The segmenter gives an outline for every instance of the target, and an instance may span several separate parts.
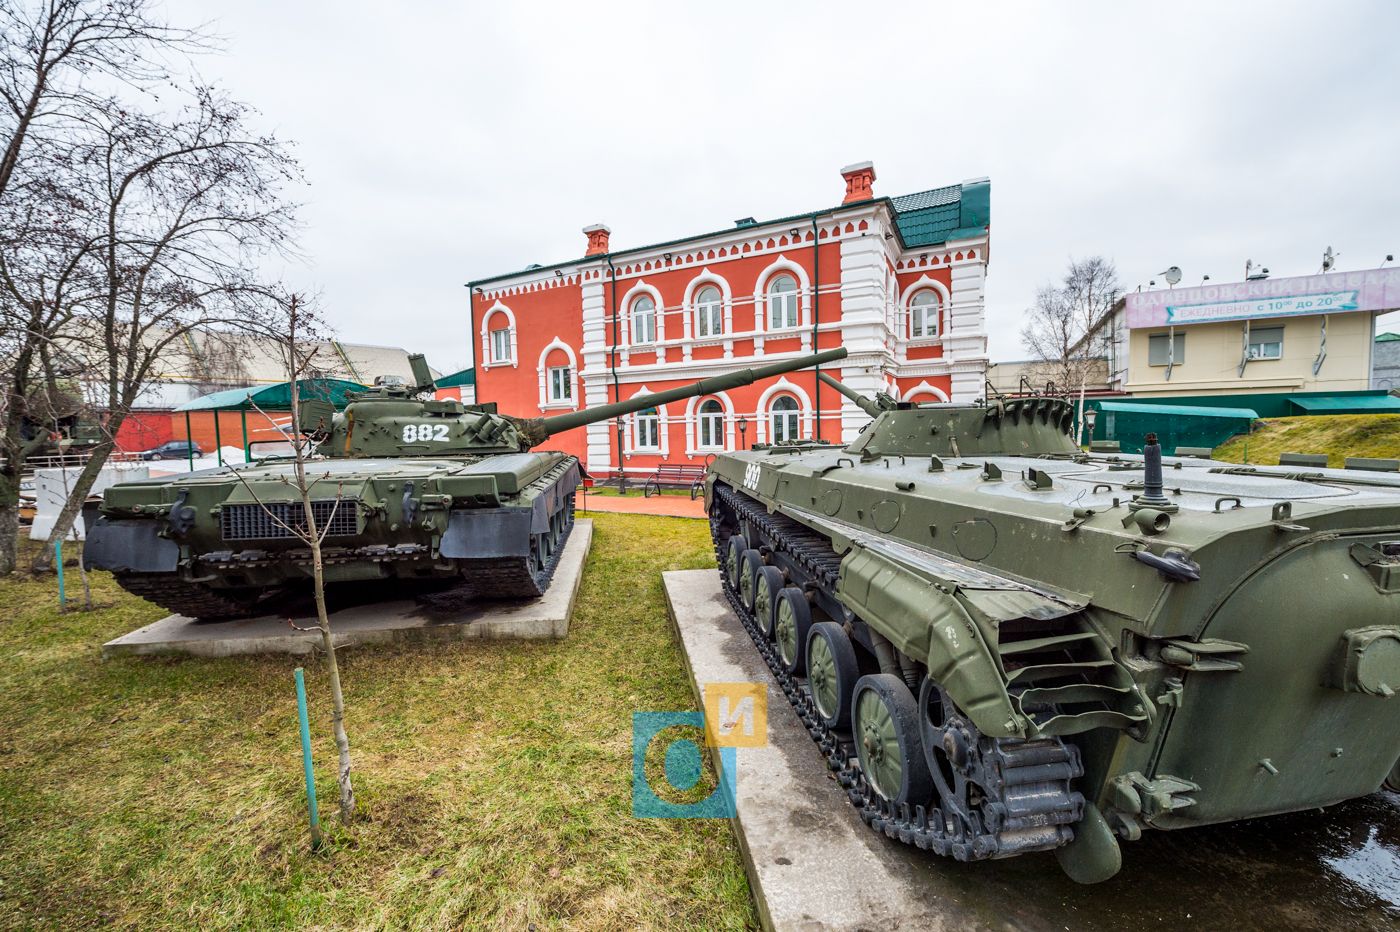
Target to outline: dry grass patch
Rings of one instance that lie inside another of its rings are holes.
[[[1346,457],[1400,458],[1400,414],[1370,414],[1366,415],[1336,415],[1269,418],[1252,433],[1235,437],[1215,449],[1212,458],[1223,462],[1244,463],[1247,444],[1249,464],[1276,465],[1283,452],[1327,454],[1329,467],[1342,468]]]
[[[54,580],[0,580],[0,839],[0,928],[49,927],[399,929],[742,929],[757,924],[737,848],[727,822],[638,820],[631,816],[631,712],[691,708],[694,702],[665,612],[659,572],[714,565],[704,522],[608,514],[595,516],[594,542],[570,636],[561,643],[449,643],[347,649],[341,661],[362,818],[344,829],[334,823],[334,748],[329,732],[329,697],[321,665],[306,661],[322,812],[331,830],[323,853],[308,851],[292,670],[299,661],[289,657],[100,659],[100,643],[165,614],[125,594],[104,574],[94,574],[95,599],[114,604],[103,612],[59,614]]]

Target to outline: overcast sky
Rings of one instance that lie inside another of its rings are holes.
[[[1400,3],[1126,4],[1122,3],[690,4],[407,3],[169,0],[174,21],[214,20],[231,41],[229,53],[201,61],[201,70],[262,111],[266,127],[296,141],[309,182],[303,247],[313,262],[289,275],[321,292],[341,339],[421,350],[443,372],[471,365],[465,281],[577,257],[585,250],[584,225],[607,222],[616,249],[721,229],[740,217],[772,218],[831,206],[843,196],[842,165],[872,159],[878,195],[901,195],[985,175],[993,179],[988,319],[993,361],[1025,358],[1016,331],[1038,285],[1059,276],[1070,257],[1107,255],[1129,289],[1178,264],[1188,282],[1241,280],[1247,258],[1268,266],[1276,276],[1316,273],[1328,245],[1340,254],[1338,269],[1372,268],[1400,249],[1400,55]]]

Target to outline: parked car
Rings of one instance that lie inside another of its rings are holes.
[[[179,459],[186,459],[190,457],[192,451],[193,457],[199,457],[203,454],[200,445],[188,441],[172,441],[141,453],[141,459],[146,460]]]

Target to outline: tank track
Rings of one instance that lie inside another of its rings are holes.
[[[531,575],[528,558],[461,559],[457,561],[474,597],[484,599],[535,597],[542,596],[549,586],[574,525],[574,519],[571,513],[555,547],[540,572]]]
[[[201,584],[187,581],[175,574],[161,575],[114,574],[119,585],[132,594],[185,617],[205,619],[230,619],[256,615],[259,606],[282,591],[281,587],[267,590],[253,603],[239,602]],[[504,598],[538,597],[547,590],[574,525],[573,512],[571,508],[556,546],[540,572],[531,575],[528,558],[504,558],[461,561],[463,573],[474,598]]]
[[[1083,817],[1083,797],[1070,789],[1068,777],[1083,774],[1077,751],[1057,737],[1026,739],[980,739],[976,744],[985,746],[988,766],[981,768],[989,799],[1001,802],[999,824],[988,825],[974,812],[970,821],[934,806],[932,811],[903,804],[898,810],[871,789],[862,770],[849,732],[839,733],[827,728],[815,706],[805,679],[787,674],[777,650],[726,578],[719,507],[711,507],[711,532],[723,591],[789,702],[867,826],[891,838],[962,861],[1000,858],[1061,847],[1074,839],[1072,825]],[[740,521],[760,529],[834,597],[841,558],[832,551],[827,538],[781,513],[769,514],[764,506],[718,483],[713,493]],[[1056,779],[1045,780],[1046,764],[1056,769]]]
[[[227,597],[199,583],[189,582],[174,574],[158,576],[114,573],[119,585],[132,594],[166,609],[189,618],[218,619],[245,617],[256,613],[256,606],[282,590],[278,589],[265,592],[254,603],[244,603]]]

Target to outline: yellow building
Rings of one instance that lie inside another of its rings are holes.
[[[1113,386],[1137,397],[1208,396],[1262,393],[1313,394],[1364,392],[1370,389],[1375,316],[1400,307],[1400,268],[1338,273],[1129,293],[1114,310],[1128,336]]]

